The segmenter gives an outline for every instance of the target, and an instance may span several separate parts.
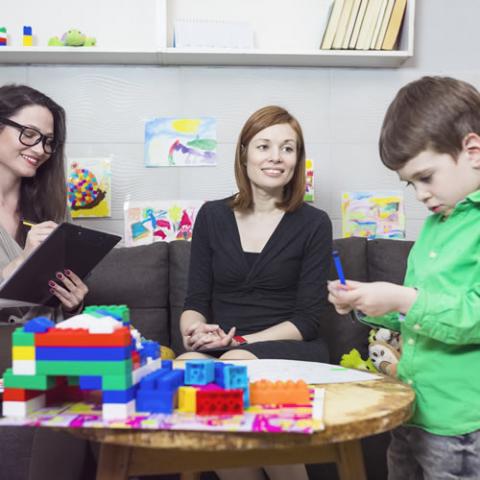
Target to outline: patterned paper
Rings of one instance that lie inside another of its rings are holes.
[[[191,240],[193,228],[197,213],[201,205],[204,203],[203,200],[191,200],[193,201],[181,200],[159,201],[151,200],[153,201],[131,201],[125,202],[124,207],[125,220],[124,224],[125,228],[124,236],[126,246],[144,245],[153,243],[158,241],[187,240]]]
[[[364,191],[360,192],[342,192],[342,229],[343,237],[367,237],[368,239],[381,238],[390,238],[401,239],[405,238],[405,227],[404,200],[401,192],[392,191],[386,192]]]
[[[242,415],[200,416],[190,413],[176,411],[172,414],[161,414],[137,413],[124,420],[104,420],[102,416],[101,407],[90,403],[68,403],[56,406],[47,407],[34,412],[24,419],[16,418],[6,418],[0,419],[0,425],[64,427],[73,428],[108,428],[158,430],[186,430],[219,431],[254,432],[310,434],[316,431],[324,429],[323,416],[323,395],[314,395],[321,400],[322,405],[316,405],[316,410],[321,410],[322,415],[314,419],[312,405],[291,405],[280,407],[257,406],[251,407]],[[315,389],[321,393],[324,389]],[[314,388],[311,393],[313,399]]]
[[[313,163],[311,159],[306,159],[305,165],[306,169],[306,189],[304,197],[304,202],[314,202],[314,172]]]

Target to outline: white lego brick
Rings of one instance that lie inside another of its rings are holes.
[[[17,401],[3,401],[3,407],[2,412],[5,417],[18,417],[25,418],[31,413],[45,406],[46,398],[45,393],[38,396],[25,402]]]
[[[125,419],[134,414],[135,412],[136,403],[134,399],[129,402],[124,404],[120,404],[104,403],[102,410],[103,420],[118,420]]]
[[[55,328],[62,329],[87,329],[90,333],[101,334],[107,334],[112,333],[116,330],[122,328],[123,323],[109,316],[98,317],[88,314],[79,314],[64,321],[57,324]]]
[[[12,364],[12,368],[13,374],[18,375],[36,375],[36,360],[13,360]]]
[[[161,368],[161,358],[158,358],[152,361],[151,361],[137,369],[132,371],[132,384],[135,385],[140,382],[141,379],[147,375]]]

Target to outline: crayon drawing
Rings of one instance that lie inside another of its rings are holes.
[[[144,161],[146,167],[169,166],[211,166],[216,165],[216,150],[217,146],[216,133],[216,120],[211,117],[187,118],[163,117],[146,122],[145,131]]]
[[[69,159],[68,163],[67,182],[67,199],[72,218],[99,217],[109,217],[111,214],[111,158],[79,158]]]
[[[127,201],[124,205],[125,220],[124,225],[125,229],[124,234],[125,242],[126,246],[147,245],[158,241],[187,240],[191,240],[194,222],[199,208],[204,202],[200,200],[187,201],[183,200],[171,200],[169,201]]]
[[[306,159],[305,163],[306,173],[306,189],[304,197],[304,202],[314,202],[314,171],[313,164],[312,160]]]
[[[349,237],[353,236],[362,237],[367,237],[368,239],[379,238],[392,238],[401,239],[405,238],[405,227],[404,200],[401,192],[386,192],[365,191],[361,192],[342,192],[342,231],[343,237]]]

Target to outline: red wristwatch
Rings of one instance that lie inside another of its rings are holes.
[[[248,343],[248,342],[243,336],[237,335],[233,337],[234,338],[232,339],[236,341],[238,345],[240,345]]]

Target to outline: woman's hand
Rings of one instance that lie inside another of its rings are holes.
[[[25,258],[43,242],[52,232],[57,226],[56,222],[50,221],[46,221],[32,226],[27,234],[25,246],[23,255]]]
[[[187,328],[184,333],[184,344],[186,349],[190,351],[202,351],[210,349],[230,346],[232,344],[235,333],[235,327],[232,327],[228,333],[225,333],[217,324],[195,323]]]
[[[57,278],[56,282],[51,279],[48,283],[50,288],[50,292],[59,299],[62,304],[64,311],[69,312],[76,310],[81,306],[88,291],[88,288],[84,282],[73,272],[69,270],[65,270],[64,272],[57,272],[56,276]]]

